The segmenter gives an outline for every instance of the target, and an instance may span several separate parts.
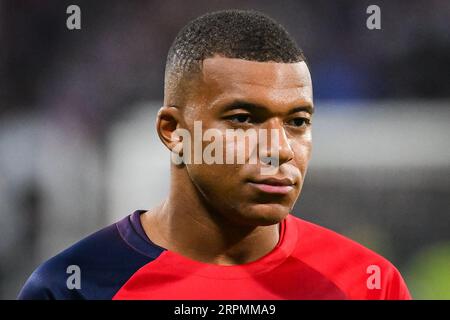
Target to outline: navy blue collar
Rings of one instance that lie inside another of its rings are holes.
[[[142,254],[150,257],[154,259],[160,255],[165,249],[153,243],[147,236],[142,226],[140,219],[140,215],[147,211],[145,210],[136,210],[136,211],[116,223],[117,228],[123,240],[131,247]]]

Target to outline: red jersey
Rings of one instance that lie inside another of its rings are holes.
[[[152,243],[145,234],[140,221],[140,216],[144,211],[137,211],[119,222],[92,235],[51,259],[35,271],[26,284],[19,297],[25,299],[218,299],[400,299],[411,299],[410,294],[398,270],[386,259],[357,243],[330,230],[290,215],[281,222],[279,242],[272,251],[255,261],[241,265],[225,266],[198,262],[162,248]],[[79,290],[68,290],[66,286],[67,275],[65,271],[68,264],[78,265],[81,271],[81,284]]]

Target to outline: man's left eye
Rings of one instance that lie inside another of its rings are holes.
[[[288,123],[290,125],[297,127],[301,127],[306,126],[310,124],[310,120],[306,118],[298,117],[300,118],[295,118],[290,120]]]

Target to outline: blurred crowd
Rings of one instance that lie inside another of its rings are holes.
[[[180,28],[192,18],[209,11],[231,8],[255,9],[267,13],[285,26],[305,52],[312,70],[316,99],[395,98],[444,98],[450,95],[450,43],[449,38],[450,2],[437,0],[400,2],[378,1],[381,11],[381,30],[368,30],[366,25],[368,1],[310,1],[288,0],[280,2],[272,1],[235,0],[225,1],[122,1],[49,1],[3,0],[0,4],[0,71],[0,114],[39,112],[49,111],[63,127],[85,128],[95,135],[106,128],[113,119],[127,112],[123,105],[135,101],[161,99],[164,64],[168,48]],[[74,2],[81,8],[81,30],[70,31],[66,27],[66,7]]]

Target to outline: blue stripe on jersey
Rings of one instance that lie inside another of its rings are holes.
[[[142,211],[137,211],[115,224],[109,226],[97,232],[78,242],[49,260],[36,269],[27,281],[19,294],[18,299],[111,299],[115,294],[138,269],[157,258],[165,250],[152,243],[146,236],[139,221],[139,217]],[[70,265],[78,266],[80,270],[80,289],[69,289],[66,282],[71,275],[66,272]]]

